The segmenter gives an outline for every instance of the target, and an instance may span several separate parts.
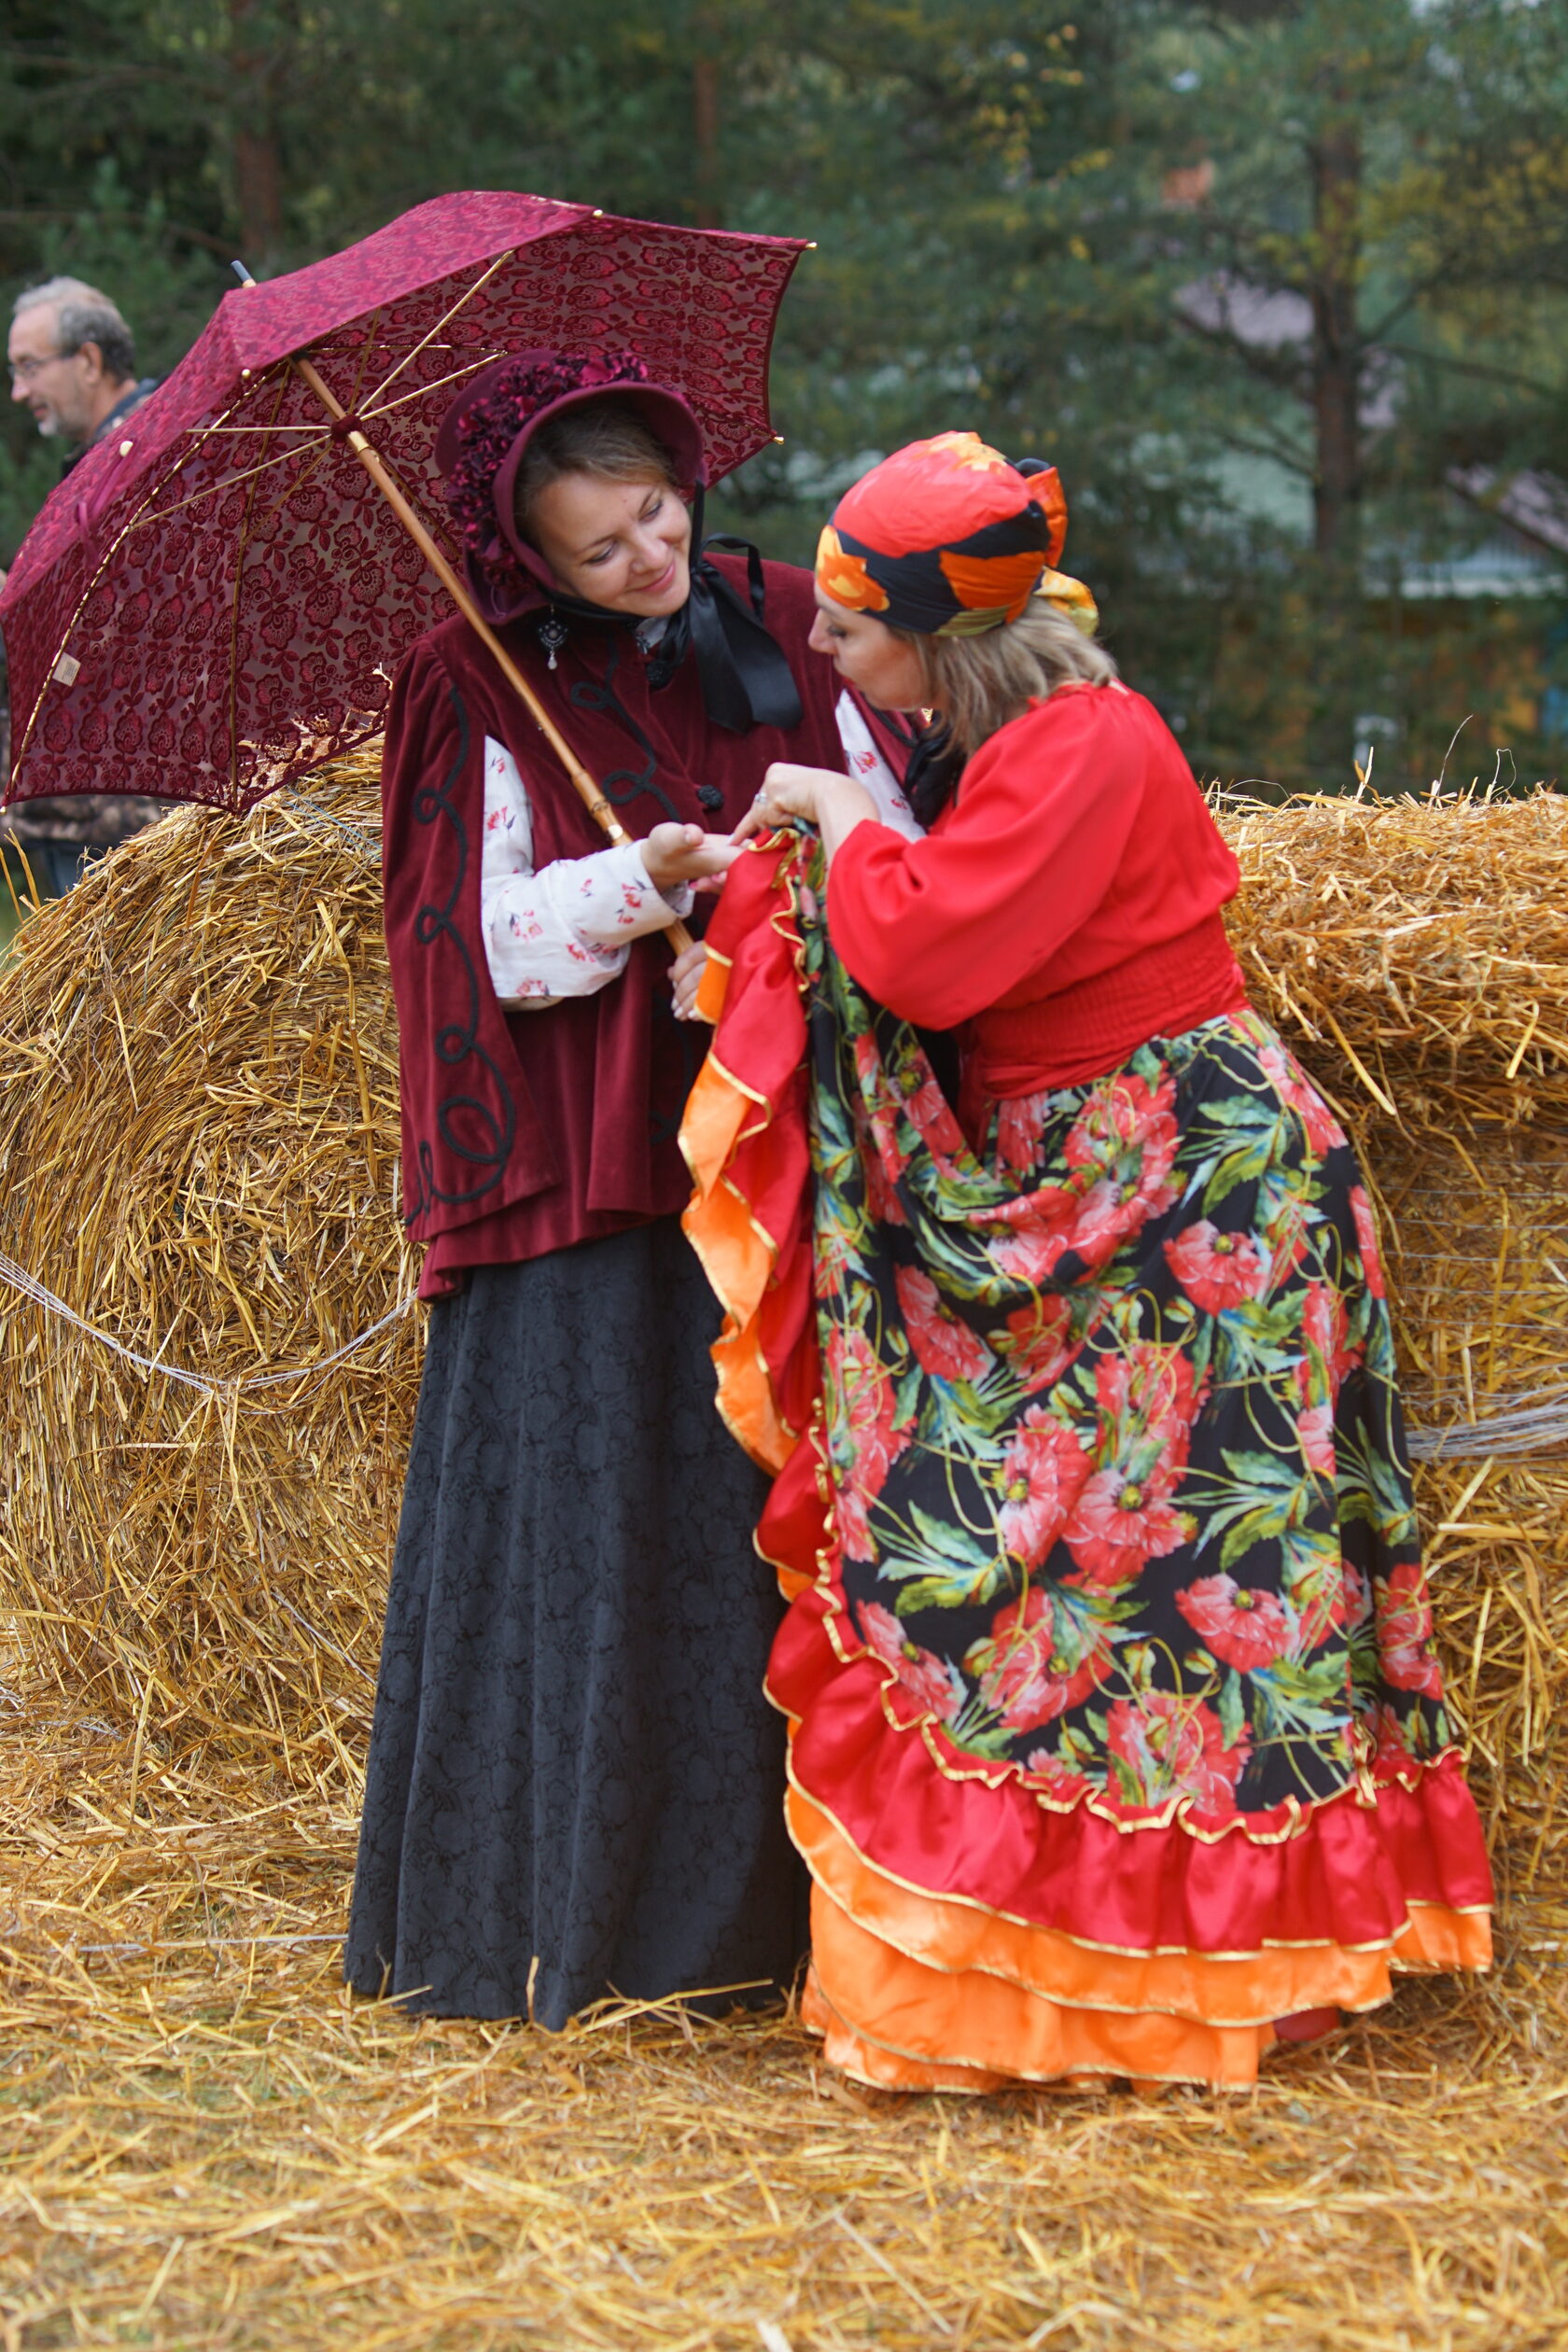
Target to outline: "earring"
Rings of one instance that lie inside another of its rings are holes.
[[[557,666],[557,653],[567,640],[569,633],[567,623],[552,609],[540,618],[538,623],[538,635],[549,656],[548,666],[553,672]]]

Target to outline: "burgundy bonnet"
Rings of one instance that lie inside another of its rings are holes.
[[[511,355],[487,367],[463,389],[445,414],[435,442],[435,460],[445,480],[445,497],[465,554],[496,604],[514,603],[526,585],[519,571],[548,591],[555,583],[548,567],[515,529],[514,500],[517,473],[535,432],[550,418],[612,391],[639,413],[671,455],[681,488],[694,491],[707,482],[702,432],[696,416],[679,392],[650,381],[647,365],[628,351],[571,355],[539,348]]]

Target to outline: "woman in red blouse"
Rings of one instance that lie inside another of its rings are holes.
[[[886,826],[852,777],[783,764],[770,770],[711,940],[705,1003],[720,1029],[685,1127],[699,1195],[687,1221],[729,1311],[717,1356],[730,1424],[777,1476],[759,1540],[792,1599],[768,1681],[791,1725],[790,1827],[813,1873],[813,1967],[805,2011],[838,2065],[879,2085],[987,2089],[1012,2079],[1116,2075],[1245,2085],[1276,2038],[1304,2039],[1389,1997],[1391,1970],[1486,1966],[1491,1883],[1435,1663],[1372,1212],[1351,1149],[1327,1104],[1247,999],[1221,916],[1239,875],[1174,739],[1097,643],[1087,592],[1055,570],[1066,517],[1054,470],[1015,469],[971,434],[945,434],[887,459],[843,499],[819,552],[816,647],[874,704],[929,713],[911,774],[921,839]],[[936,1030],[958,1033],[958,1112],[935,1075]]]

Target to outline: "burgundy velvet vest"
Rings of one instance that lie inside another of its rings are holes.
[[[709,1033],[671,1015],[668,943],[657,936],[634,943],[624,973],[595,995],[534,1012],[504,1013],[491,986],[481,930],[483,739],[493,735],[516,756],[531,801],[536,866],[601,849],[606,841],[521,703],[469,626],[456,617],[417,642],[397,679],[389,716],[383,769],[385,919],[399,1026],[404,1216],[413,1238],[432,1242],[422,1287],[428,1296],[455,1287],[463,1266],[523,1260],[680,1210],[690,1188],[677,1140],[680,1113]],[[635,837],[671,819],[725,831],[740,818],[774,759],[840,768],[844,759],[833,713],[841,688],[830,664],[805,647],[816,605],[809,573],[766,565],[766,624],[790,659],[805,713],[800,726],[730,735],[708,721],[692,658],[656,692],[631,628],[577,623],[553,673],[529,621],[502,631],[503,641]],[[718,559],[744,595],[744,564]]]

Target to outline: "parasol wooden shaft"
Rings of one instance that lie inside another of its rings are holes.
[[[516,664],[481,614],[462,577],[446,557],[390,468],[357,427],[346,435],[349,445],[466,620],[482,639],[559,760],[586,807],[614,844],[631,840],[593,777],[578,758]],[[290,364],[336,422],[348,413],[309,360],[296,357]],[[693,944],[691,932],[679,920],[666,928],[665,934],[677,956]]]

